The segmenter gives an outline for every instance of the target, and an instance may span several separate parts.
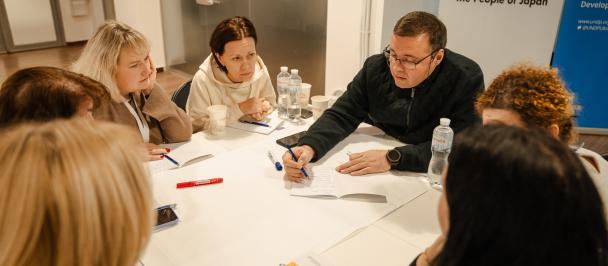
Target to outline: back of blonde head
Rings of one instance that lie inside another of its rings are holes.
[[[72,67],[72,71],[86,75],[100,82],[105,85],[112,99],[116,102],[120,102],[124,100],[117,86],[115,77],[120,53],[123,49],[133,48],[142,53],[148,53],[150,49],[149,44],[144,35],[127,25],[123,23],[115,21],[108,21],[101,25],[87,43],[80,56]]]
[[[54,121],[46,124],[26,124],[9,129],[0,135],[3,140],[0,144],[0,193],[0,223],[0,265],[134,265],[149,238],[153,221],[150,184],[141,160],[140,151],[133,146],[139,141],[132,131],[121,126],[79,119]]]

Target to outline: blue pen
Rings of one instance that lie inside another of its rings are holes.
[[[179,163],[177,161],[166,154],[165,154],[162,156],[177,166],[179,166]]]
[[[291,155],[293,160],[297,162],[298,160],[298,159],[295,154],[290,147],[287,147],[288,150]],[[308,178],[309,177],[307,173],[304,168],[301,168],[301,172],[302,172],[304,176]]]
[[[268,156],[273,163],[277,171],[281,171],[283,168],[280,162],[276,161],[273,156],[271,152],[272,151],[268,151]]]
[[[251,121],[243,120],[242,120],[239,122],[246,123],[260,126],[269,127],[271,126],[269,125],[264,123]]]

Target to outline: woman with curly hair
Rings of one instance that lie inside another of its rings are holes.
[[[506,70],[496,77],[492,83],[477,99],[476,108],[482,119],[484,125],[493,124],[503,124],[520,127],[529,127],[545,129],[552,135],[567,144],[572,144],[576,139],[577,135],[574,128],[574,118],[573,97],[560,78],[556,69],[543,68],[524,65],[518,65]],[[581,147],[576,148],[576,152],[587,170],[592,177],[604,201],[608,203],[608,163],[597,153]]]

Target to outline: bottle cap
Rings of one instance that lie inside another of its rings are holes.
[[[449,126],[451,121],[449,118],[441,118],[440,121],[440,125],[445,126]]]
[[[286,66],[281,66],[280,69],[281,72],[287,72],[288,71],[288,67]]]
[[[291,69],[291,74],[298,74],[299,70],[297,69]]]

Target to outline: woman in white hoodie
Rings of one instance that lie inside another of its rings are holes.
[[[190,93],[186,106],[187,113],[191,118],[194,131],[209,129],[209,117],[207,111],[207,107],[220,104],[228,106],[228,121],[234,121],[246,115],[259,121],[268,115],[276,104],[276,96],[266,66],[256,52],[257,35],[253,24],[247,18],[237,16],[220,22],[212,34],[210,41],[211,53],[200,66],[192,81]]]

